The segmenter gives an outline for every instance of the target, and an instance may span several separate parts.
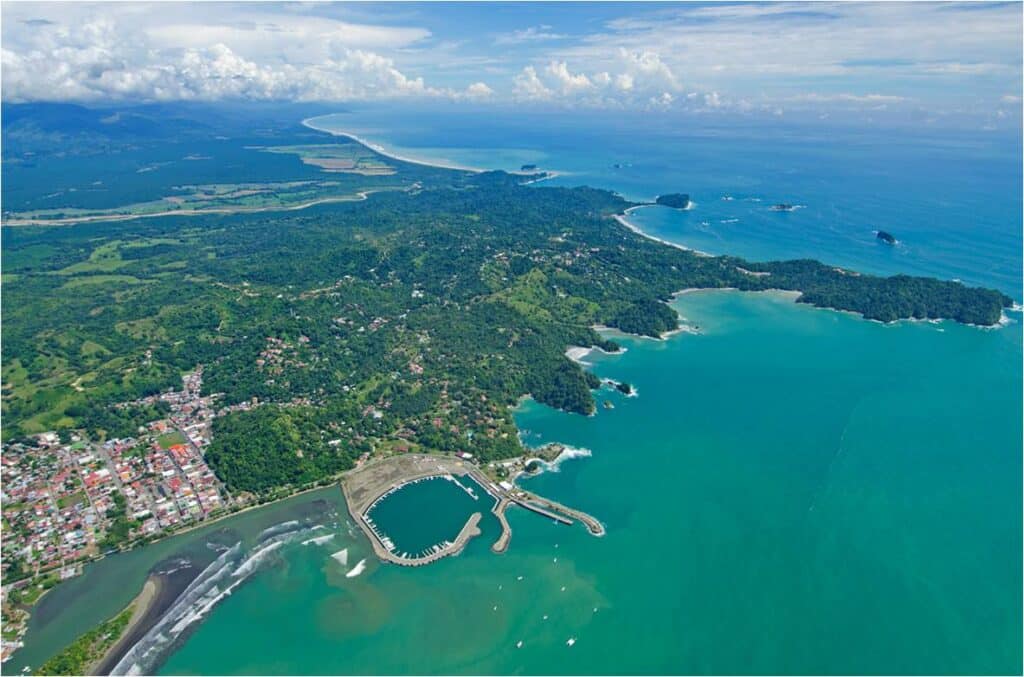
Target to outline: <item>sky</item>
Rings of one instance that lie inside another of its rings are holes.
[[[443,101],[458,105],[701,112],[773,115],[900,114],[926,119],[954,117],[982,127],[1021,124],[1022,4],[1017,2],[923,3],[225,3],[58,3],[2,2],[2,98],[4,102],[71,101],[80,103],[250,100],[346,102],[388,100]]]

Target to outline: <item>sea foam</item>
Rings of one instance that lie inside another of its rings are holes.
[[[359,575],[365,570],[366,566],[366,559],[362,559],[349,571],[345,574],[347,578],[351,578],[355,577]]]
[[[214,607],[263,566],[272,554],[286,544],[311,535],[315,529],[301,527],[298,520],[272,526],[261,533],[259,543],[249,550],[243,550],[241,542],[225,550],[192,581],[141,639],[133,645],[111,671],[111,675],[151,674],[163,656],[176,645],[181,635],[210,612]]]

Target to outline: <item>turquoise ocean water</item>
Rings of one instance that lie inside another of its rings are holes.
[[[416,570],[376,564],[363,539],[340,521],[328,525],[335,540],[321,546],[290,539],[170,647],[161,674],[370,673],[1012,673],[1021,671],[1021,316],[1012,311],[1004,328],[985,330],[948,323],[880,324],[794,304],[790,295],[718,291],[684,294],[674,305],[699,331],[659,341],[619,336],[626,353],[585,357],[597,375],[632,382],[640,394],[596,393],[616,406],[586,418],[527,403],[516,413],[526,443],[560,442],[591,451],[523,483],[528,488],[596,515],[608,528],[602,539],[513,508],[511,549],[499,557],[488,550],[498,530],[491,519],[461,555]],[[408,155],[511,170],[529,162],[564,173],[554,183],[608,187],[638,200],[673,191],[688,192],[698,205],[690,212],[643,208],[632,219],[653,235],[708,251],[761,259],[806,256],[868,272],[926,274],[999,288],[1021,301],[1021,141],[981,135],[709,126],[684,129],[626,119],[601,120],[512,116],[390,115],[377,111],[336,117],[330,123]],[[902,244],[892,249],[875,243],[874,229],[893,232]],[[766,210],[775,201],[805,206],[787,214]],[[345,565],[330,556],[343,547],[352,548]],[[67,600],[67,611],[84,604],[85,592]]]

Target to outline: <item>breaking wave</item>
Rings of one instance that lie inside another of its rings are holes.
[[[560,466],[564,461],[579,458],[583,458],[592,456],[592,452],[590,449],[573,447],[565,445],[563,449],[553,461],[544,463],[547,470],[551,472],[559,472]]]
[[[261,541],[265,540],[275,535],[292,530],[299,526],[300,522],[297,520],[292,520],[272,526],[266,529],[259,535],[258,540]]]
[[[129,675],[152,674],[161,660],[175,645],[181,635],[191,627],[267,562],[270,555],[286,543],[308,537],[315,529],[301,526],[297,520],[272,526],[260,534],[259,544],[245,551],[240,541],[225,550],[192,581],[140,640],[134,644],[111,671],[110,675]]]
[[[351,578],[355,577],[359,575],[365,570],[366,566],[366,559],[361,559],[354,567],[345,574],[347,578]]]

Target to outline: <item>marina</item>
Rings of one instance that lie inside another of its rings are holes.
[[[479,524],[483,516],[482,511],[472,511],[454,538],[443,538],[425,545],[418,542],[413,548],[395,534],[395,529],[410,531],[408,518],[389,526],[382,524],[396,498],[411,497],[410,490],[425,494],[430,489],[431,501],[420,501],[434,508],[441,502],[439,491],[452,484],[463,492],[475,503],[481,498],[474,489],[474,484],[493,500],[490,509],[501,525],[501,533],[490,549],[496,553],[506,552],[511,540],[511,529],[505,514],[509,506],[515,505],[567,526],[580,520],[592,535],[601,536],[605,533],[603,525],[591,516],[519,488],[509,482],[496,482],[485,476],[477,466],[465,461],[444,456],[409,454],[374,461],[347,476],[342,483],[350,514],[370,540],[379,559],[403,566],[421,566],[460,552],[472,538],[480,534]],[[403,514],[421,516],[423,512],[418,504],[411,510],[406,505]],[[438,520],[451,518],[438,516]]]

